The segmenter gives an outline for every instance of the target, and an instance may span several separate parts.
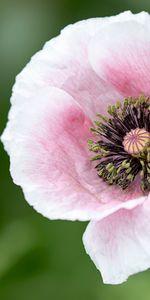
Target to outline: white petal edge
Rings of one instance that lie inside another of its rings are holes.
[[[83,236],[83,242],[87,253],[91,258],[95,264],[97,268],[101,273],[104,283],[111,284],[120,284],[125,281],[131,275],[145,270],[150,268],[150,234],[149,236],[150,228],[150,197],[143,205],[139,206],[134,209],[130,211],[125,210],[121,210],[107,217],[101,221],[97,222],[90,222]]]

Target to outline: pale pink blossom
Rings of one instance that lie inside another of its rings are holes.
[[[46,43],[43,49],[33,56],[29,63],[17,77],[13,90],[8,124],[1,138],[10,157],[10,170],[14,182],[22,187],[26,199],[36,210],[49,219],[60,219],[90,221],[84,234],[83,241],[86,250],[100,271],[105,283],[116,284],[123,282],[132,274],[150,268],[150,198],[149,193],[142,193],[138,178],[124,191],[117,186],[110,186],[98,177],[90,157],[91,153],[88,148],[87,142],[93,135],[90,130],[97,113],[106,114],[107,106],[115,103],[119,98],[121,102],[127,96],[137,97],[140,93],[150,97],[150,16],[144,12],[134,15],[130,12],[126,12],[117,16],[85,20],[66,27],[59,36]]]

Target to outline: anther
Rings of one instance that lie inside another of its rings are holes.
[[[94,152],[93,160],[98,162],[95,168],[96,168],[98,176],[109,185],[117,185],[124,190],[128,188],[130,184],[132,184],[137,175],[140,174],[141,188],[142,192],[150,192],[150,98],[140,96],[136,98],[129,97],[120,103],[119,101],[114,105],[109,105],[107,110],[108,114],[107,117],[97,113],[98,120],[94,122],[95,127],[91,129],[95,136],[96,141],[90,140],[88,142],[90,151]]]

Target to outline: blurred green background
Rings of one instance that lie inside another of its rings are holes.
[[[50,221],[36,213],[25,201],[21,189],[13,184],[9,174],[9,164],[8,157],[0,144],[0,300],[42,300],[76,300],[84,299],[88,300],[113,299],[123,299],[150,300],[150,271],[136,275],[129,279],[127,283],[119,286],[115,286],[103,285],[99,273],[84,251],[82,243],[82,235],[87,223],[78,222]],[[76,22],[81,19],[98,16],[112,15],[128,9],[138,13],[142,10],[150,11],[150,4],[149,0],[88,0],[84,1],[78,0],[28,0],[24,1],[6,0],[4,1],[0,0],[0,132],[2,132],[6,123],[12,86],[14,82],[16,74],[23,68],[33,54],[41,48],[45,41],[58,34],[61,28],[70,23]]]

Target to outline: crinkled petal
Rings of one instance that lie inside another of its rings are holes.
[[[119,189],[115,187],[111,188],[98,177],[91,161],[87,145],[87,141],[91,134],[89,129],[91,125],[91,121],[86,116],[81,108],[73,98],[65,92],[56,88],[44,88],[32,97],[31,101],[14,103],[9,115],[10,120],[4,133],[2,139],[10,156],[11,166],[11,173],[15,183],[22,187],[28,202],[38,211],[49,218],[54,219],[78,219],[83,220],[100,219],[123,207],[127,209],[131,209],[145,201],[138,184],[133,186],[127,192],[123,192]]]
[[[123,97],[130,96],[139,96],[139,94],[143,94],[146,96],[150,96],[150,79],[149,75],[150,71],[150,18],[148,14],[143,14],[143,23],[137,22],[137,19],[132,20],[125,22],[120,22],[120,24],[114,23],[110,26],[108,25],[101,31],[92,38],[90,42],[88,51],[89,55],[89,59],[94,71],[98,74],[100,78],[103,78],[105,82],[112,85],[112,88],[115,88]]]
[[[147,22],[144,20],[149,20],[148,14],[144,13],[134,15],[130,12],[124,12],[124,13],[111,17],[90,19],[78,22],[72,25],[67,26],[61,33],[59,36],[46,43],[43,49],[33,56],[31,61],[17,77],[16,83],[14,87],[14,92],[12,98],[12,102],[21,101],[26,101],[39,89],[43,87],[54,86],[63,89],[73,96],[78,103],[84,108],[84,111],[89,117],[94,118],[96,113],[100,111],[102,112],[106,110],[107,105],[112,101],[116,102],[117,99],[121,97],[120,93],[116,92],[111,84],[102,77],[99,77],[91,67],[88,55],[88,46],[92,38],[97,35],[100,30],[100,37],[105,35],[105,27],[115,24],[119,28],[121,22],[128,22],[132,20],[135,20],[140,23]],[[99,52],[99,47],[106,47],[100,40],[98,50]]]
[[[102,275],[103,281],[110,284],[119,284],[127,280],[129,276],[135,273],[145,270],[150,267],[150,202],[150,198],[142,205],[137,207],[132,210],[123,210],[118,211],[110,216],[98,222],[92,222],[88,225],[83,237],[83,241],[87,252],[88,253]]]
[[[94,44],[100,33],[103,38],[108,28],[120,28],[125,23],[128,28],[131,23],[137,24],[138,28],[149,28],[149,15],[145,13],[134,15],[129,11],[114,17],[90,19],[66,27],[59,36],[48,42],[42,50],[34,56],[30,62],[18,76],[13,91],[12,100],[12,106],[9,116],[10,120],[3,136],[3,141],[11,159],[11,172],[15,182],[22,186],[26,199],[40,212],[49,218],[74,219],[88,220],[92,219],[99,220],[121,208],[131,209],[144,202],[146,198],[141,191],[137,179],[126,192],[116,187],[109,186],[98,177],[89,158],[90,154],[87,148],[87,140],[90,136],[91,119],[95,118],[97,112],[104,113],[108,104],[114,103],[122,94],[122,90],[117,88],[112,82],[106,78],[105,73],[100,76],[99,70],[95,69],[95,65],[91,60],[90,51],[92,43]],[[104,44],[100,43],[102,48]]]

